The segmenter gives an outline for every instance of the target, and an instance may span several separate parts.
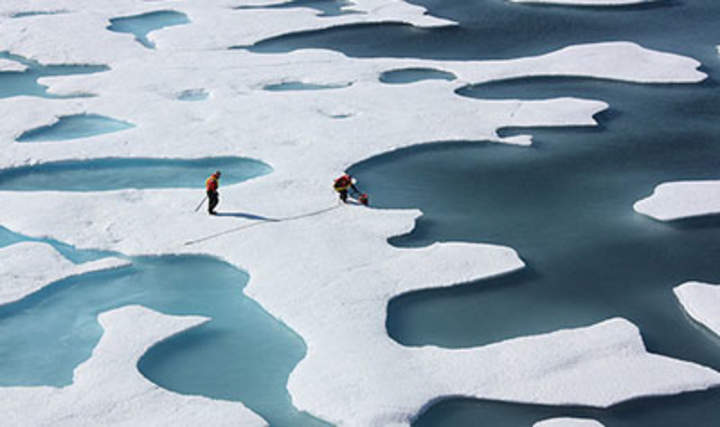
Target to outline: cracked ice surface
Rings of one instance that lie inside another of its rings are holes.
[[[260,215],[282,221],[266,222],[234,217],[213,218],[192,212],[203,192],[187,190],[128,190],[91,193],[1,192],[0,224],[27,235],[50,236],[79,247],[115,250],[128,254],[204,253],[217,256],[251,273],[246,292],[305,339],[309,352],[290,377],[289,388],[296,407],[345,425],[405,423],[430,402],[449,394],[543,403],[605,406],[634,397],[683,392],[720,384],[719,373],[697,365],[647,353],[637,328],[622,318],[583,328],[511,340],[474,349],[407,348],[390,339],[385,330],[386,305],[393,296],[418,289],[459,284],[516,270],[524,266],[514,250],[502,246],[448,242],[417,249],[397,249],[386,243],[389,237],[411,231],[420,212],[411,210],[375,210],[339,205],[328,183],[352,163],[392,150],[431,141],[470,140],[529,143],[529,138],[499,139],[495,130],[505,126],[594,125],[593,115],[608,107],[604,102],[572,98],[537,101],[468,99],[452,92],[463,84],[534,75],[578,75],[638,82],[697,82],[704,78],[697,61],[623,42],[573,46],[541,56],[500,61],[425,61],[409,59],[352,59],[331,51],[305,50],[283,55],[263,55],[224,48],[234,44],[246,44],[277,34],[371,20],[430,25],[446,24],[400,1],[357,1],[367,13],[320,19],[305,9],[233,10],[224,2],[60,1],[3,1],[0,12],[66,7],[71,13],[3,22],[1,37],[11,52],[51,63],[104,63],[112,69],[102,74],[43,78],[51,93],[96,93],[98,97],[67,100],[16,98],[0,101],[4,124],[0,131],[0,166],[7,167],[59,160],[110,157],[190,158],[229,155],[261,159],[273,167],[273,174],[222,189],[221,211]],[[107,319],[107,332],[88,363],[103,380],[104,394],[130,398],[137,389],[148,386],[130,364],[113,365],[102,350],[118,340],[131,348],[117,348],[117,358],[135,361],[150,344],[183,328],[151,327],[168,319],[142,310]],[[11,141],[25,130],[51,123],[59,116],[84,113],[101,114],[137,124],[135,129],[57,144],[16,144]],[[38,402],[55,402],[39,415],[49,423],[68,414],[54,411],[64,402],[89,401],[74,414],[99,424],[107,402],[94,402],[82,374],[74,385],[63,389],[40,388],[0,389],[9,395],[3,413],[15,414]],[[109,18],[143,13],[163,8],[185,12],[192,23],[151,33],[158,50],[147,51],[130,39],[105,30]],[[381,72],[402,67],[430,67],[454,73],[458,81],[424,81],[407,85],[385,86],[377,80]],[[184,409],[185,401],[156,388],[143,399],[132,400],[130,417],[161,416],[171,408]],[[353,83],[350,87],[328,91],[267,92],[262,87],[289,81],[320,84]],[[241,405],[194,398],[199,412],[217,410],[218,421],[249,416]],[[177,103],[177,93],[201,86],[213,95],[202,103]],[[113,334],[115,318],[123,328],[147,323],[152,337]]]
[[[634,204],[635,211],[662,221],[667,221],[698,216],[715,214],[720,213],[720,181],[714,180],[706,180],[704,181],[679,181],[664,183],[657,186],[652,195],[639,201]]]
[[[705,326],[720,337],[720,285],[716,285],[696,282],[687,282],[674,288],[674,292],[684,309],[692,319]]]
[[[10,387],[0,388],[0,410],[3,414],[3,423],[10,425],[51,425],[66,426],[89,425],[139,425],[167,426],[226,425],[259,426],[267,425],[262,419],[245,408],[241,403],[212,400],[204,397],[180,395],[158,387],[143,377],[137,369],[137,361],[154,343],[203,323],[210,319],[196,316],[169,316],[138,306],[127,306],[100,314],[99,320],[104,332],[90,359],[75,369],[73,384],[65,388],[43,387]]]
[[[62,279],[91,272],[113,269],[129,265],[127,261],[117,258],[107,258],[81,264],[74,264],[69,261],[49,245],[41,243],[23,242],[0,249],[0,258],[2,262],[0,266],[0,304],[7,304],[20,299],[42,288],[48,284]]]

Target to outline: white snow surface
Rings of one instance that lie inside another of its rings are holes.
[[[662,221],[667,221],[720,213],[720,180],[704,180],[702,181],[679,181],[664,183],[657,186],[652,195],[639,201],[634,204],[634,210],[640,213]]]
[[[24,72],[27,68],[26,66],[18,62],[2,58],[0,58],[0,72]]]
[[[590,327],[510,340],[475,349],[452,350],[433,347],[405,348],[387,339],[382,346],[378,339],[371,347],[372,341],[362,341],[365,345],[350,351],[336,343],[334,351],[321,358],[311,355],[293,372],[289,386],[297,406],[307,408],[327,420],[345,425],[380,426],[389,421],[409,423],[413,415],[442,396],[457,396],[563,405],[578,404],[605,407],[634,397],[678,392],[677,386],[701,389],[717,384],[718,374],[710,369],[646,352],[637,328],[624,319],[612,319]],[[364,396],[350,405],[342,402],[353,396]],[[332,345],[325,343],[326,350]]]
[[[572,98],[533,101],[468,99],[453,92],[467,83],[539,75],[577,75],[644,83],[692,83],[705,79],[696,60],[623,42],[573,46],[540,56],[498,61],[428,61],[412,59],[353,59],[332,51],[304,50],[282,55],[263,55],[225,47],[254,42],[273,35],[356,22],[405,22],[414,25],[447,25],[404,1],[356,1],[363,13],[323,19],[308,9],[232,10],[228,2],[69,0],[2,1],[0,13],[63,8],[69,13],[10,20],[0,18],[2,43],[12,52],[47,63],[102,63],[112,67],[109,72],[41,79],[53,94],[94,93],[97,97],[58,100],[23,96],[1,100],[0,168],[62,160],[113,157],[191,158],[231,155],[261,159],[275,168],[272,174],[221,189],[220,212],[250,213],[282,220],[270,223],[238,217],[213,217],[191,211],[203,196],[202,182],[198,189],[128,190],[82,193],[1,191],[0,224],[29,236],[51,236],[79,247],[115,250],[127,255],[193,253],[214,255],[250,272],[246,293],[304,338],[309,351],[292,374],[288,386],[296,406],[337,424],[365,426],[406,423],[433,400],[454,395],[553,404],[609,405],[631,398],[701,389],[720,384],[719,373],[698,365],[646,353],[638,329],[623,319],[614,319],[589,327],[506,341],[478,348],[453,350],[427,346],[408,349],[389,338],[385,329],[386,306],[393,296],[420,289],[461,284],[522,269],[524,264],[513,249],[495,245],[444,242],[417,249],[398,249],[387,244],[387,238],[412,231],[419,210],[376,210],[352,205],[338,206],[331,180],[355,162],[401,148],[433,141],[474,140],[529,144],[529,137],[499,138],[496,129],[506,126],[594,126],[593,115],[608,107],[604,102]],[[134,123],[135,129],[65,142],[13,143],[22,131],[54,122],[58,116],[88,112]],[[40,402],[91,402],[75,409],[78,419],[96,420],[106,408],[88,390],[80,367],[74,384],[64,389],[33,387],[0,391],[12,394],[3,413],[18,417]],[[107,32],[108,18],[169,9],[185,12],[193,22],[150,33],[157,50],[144,49],[130,35]],[[126,392],[131,376],[134,390],[141,385],[134,365],[106,365],[104,344],[112,343],[114,319],[90,362],[108,395]],[[382,71],[413,67],[438,68],[459,76],[455,81],[423,81],[406,85],[385,85],[377,80]],[[175,394],[156,390],[131,401],[134,417],[178,407]],[[153,342],[168,336],[165,329],[152,336],[123,336],[117,357],[133,361]],[[347,88],[320,91],[268,92],[263,86],[286,81],[326,84],[353,83]],[[155,322],[156,313],[119,315],[118,324],[130,327]],[[202,102],[178,103],[177,94],[187,89],[205,89],[211,96]],[[218,420],[246,417],[246,411],[218,411]],[[198,408],[232,405],[200,398]],[[47,424],[67,414],[43,410]]]
[[[595,420],[579,418],[562,417],[560,418],[556,418],[548,419],[535,423],[532,427],[601,427],[604,425],[599,422]]]
[[[298,150],[309,160],[321,154],[326,165],[316,171],[323,174],[322,186],[338,172],[352,163],[384,151],[429,141],[490,139],[500,141],[494,131],[501,126],[594,125],[593,115],[607,107],[604,102],[569,98],[536,101],[471,99],[455,95],[454,90],[468,83],[542,75],[590,76],[643,83],[674,82],[698,82],[706,77],[695,60],[672,54],[650,51],[630,42],[614,42],[569,47],[541,56],[501,61],[428,61],[397,59],[352,59],[338,53],[310,49],[285,55],[260,55],[242,51],[203,51],[203,63],[198,62],[196,52],[154,52],[131,45],[135,57],[111,62],[112,71],[89,75],[40,78],[53,94],[93,93],[100,96],[62,101],[20,97],[0,103],[0,111],[8,120],[0,130],[0,166],[7,167],[53,160],[107,156],[201,157],[211,152],[216,155],[242,155],[260,158],[277,168],[296,168],[292,176],[303,180],[310,170],[293,161]],[[70,144],[48,143],[16,144],[11,142],[25,130],[55,123],[58,116],[88,112],[105,115],[136,124],[135,128],[113,134],[81,139]],[[379,84],[377,75],[386,70],[421,66],[451,71],[460,78],[453,82],[423,81],[408,85]],[[319,91],[269,92],[261,89],[266,85],[288,81],[301,81],[307,83],[354,83],[348,88]],[[206,101],[189,104],[176,102],[177,94],[187,89],[205,89],[213,95]],[[509,139],[505,142],[529,143],[529,139]],[[331,117],[340,113],[350,116],[344,120]]]
[[[94,63],[98,61],[106,63],[114,59],[129,58],[146,49],[138,44],[131,34],[106,31],[110,18],[129,16],[160,10],[172,10],[186,14],[191,21],[191,25],[178,25],[151,32],[148,37],[159,49],[188,50],[206,49],[210,50],[225,49],[231,46],[249,46],[261,40],[291,33],[325,29],[343,25],[366,23],[405,23],[420,27],[431,27],[455,25],[452,21],[427,15],[424,8],[398,0],[358,0],[344,9],[361,12],[329,17],[318,17],[315,10],[308,8],[245,10],[233,10],[234,6],[258,4],[250,1],[206,0],[201,2],[165,0],[153,1],[127,0],[7,0],[0,3],[0,16],[25,11],[55,11],[62,8],[66,13],[51,15],[41,15],[20,19],[4,18],[3,23],[3,47],[13,52],[48,62]],[[99,44],[106,45],[113,44],[114,49],[96,49]],[[261,2],[266,5],[284,3],[285,0]]]
[[[48,244],[31,242],[22,242],[0,249],[0,298],[0,304],[6,304],[21,299],[53,282],[69,277],[96,271],[107,270],[127,266],[129,262],[119,258],[110,257],[91,262],[79,264],[74,264],[66,259]]]
[[[674,288],[673,291],[681,304],[690,317],[716,334],[720,337],[720,285],[711,284],[696,282],[686,282]]]
[[[137,361],[153,344],[164,339],[205,322],[210,319],[196,316],[168,316],[140,306],[127,306],[100,314],[99,321],[105,332],[89,359],[74,370],[73,384],[65,388],[43,387],[0,387],[0,411],[3,415],[3,425],[22,426],[92,426],[107,425],[186,426],[208,425],[217,426],[263,426],[268,424],[238,402],[219,401],[197,396],[182,395],[165,390],[148,381],[137,369]]]
[[[633,5],[654,2],[658,0],[509,0],[510,2],[519,3],[555,4],[558,5],[581,6],[612,6]]]

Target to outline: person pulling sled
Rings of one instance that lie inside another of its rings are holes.
[[[357,201],[366,206],[368,205],[369,201],[368,195],[360,191],[356,186],[356,179],[352,177],[348,174],[345,174],[335,180],[333,186],[336,192],[338,192],[340,200],[344,203],[347,203],[348,194],[351,189],[353,194],[357,194]]]

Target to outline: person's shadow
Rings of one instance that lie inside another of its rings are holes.
[[[275,222],[279,221],[278,219],[270,218],[262,216],[249,213],[239,212],[219,212],[215,215],[221,217],[223,216],[228,217],[246,218],[244,219],[257,220],[262,221]]]

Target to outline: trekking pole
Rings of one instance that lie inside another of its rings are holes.
[[[197,212],[200,208],[205,202],[207,200],[208,196],[206,195],[202,200],[199,205],[195,208],[194,212]]]

